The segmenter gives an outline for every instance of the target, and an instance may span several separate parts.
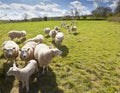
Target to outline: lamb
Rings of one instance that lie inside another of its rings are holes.
[[[21,48],[20,52],[21,50],[20,55],[21,60],[26,61],[26,62],[30,60],[34,59],[34,50],[37,44],[36,42],[28,42]]]
[[[49,36],[54,40],[57,33],[57,31],[53,29],[53,31],[52,29],[49,33]]]
[[[55,42],[58,47],[62,42],[64,38],[64,34],[62,32],[58,32],[56,36],[55,37]]]
[[[50,30],[50,28],[45,28],[44,31],[45,34],[49,34]]]
[[[14,61],[15,63],[17,56],[18,58],[19,52],[19,46],[13,41],[9,40],[4,42],[3,42],[2,46],[2,50],[4,54],[4,55],[7,59],[7,63],[10,59],[10,61]]]
[[[38,63],[34,60],[30,60],[28,65],[25,67],[21,69],[15,66],[17,65],[13,64],[13,67],[12,67],[8,70],[7,75],[9,76],[13,75],[14,76],[18,78],[16,79],[19,79],[22,83],[22,87],[23,89],[26,85],[26,92],[28,93],[29,91],[29,79],[32,74],[38,71],[37,64]]]
[[[37,61],[40,67],[41,65],[43,68],[42,74],[44,74],[44,71],[45,67],[49,66],[48,65],[55,56],[60,55],[63,53],[58,49],[56,48],[52,49],[54,48],[50,49],[49,47],[46,47],[48,46],[44,44],[41,44],[37,45],[34,52],[34,56]],[[47,69],[48,71],[48,68]]]
[[[25,30],[19,31],[13,30],[8,32],[8,35],[12,41],[13,40],[16,38],[21,38],[21,37],[25,38],[26,34],[26,31]]]
[[[25,40],[26,43],[29,42],[33,41],[37,43],[43,43],[44,39],[43,35],[40,34],[35,37],[30,39],[29,38],[26,42]]]

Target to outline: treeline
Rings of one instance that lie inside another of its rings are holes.
[[[96,9],[91,12],[91,15],[80,15],[80,11],[76,9],[68,11],[71,12],[67,14],[66,12],[67,15],[60,17],[48,17],[46,16],[42,18],[33,18],[28,21],[40,21],[55,20],[103,20],[116,21],[120,22],[120,0],[118,0],[117,7],[113,10],[109,7],[100,6],[96,8]]]
[[[23,20],[9,20],[9,22],[19,22],[23,21],[21,22],[26,21],[33,21],[31,22],[38,21],[46,21],[50,20],[48,21],[52,20],[50,21],[55,20],[104,20],[115,21],[120,22],[120,0],[118,0],[117,7],[113,10],[109,7],[100,6],[96,8],[96,9],[91,12],[91,15],[80,15],[80,11],[76,9],[70,10],[65,13],[66,15],[59,17],[51,17],[43,16],[45,17],[34,18],[28,19],[28,15],[29,16],[26,12],[23,16]]]
[[[94,10],[92,11],[92,15],[94,18],[98,18],[101,17],[106,19],[110,21],[113,21],[120,22],[120,0],[118,0],[117,7],[112,11],[113,10],[109,7],[106,7],[100,6]]]

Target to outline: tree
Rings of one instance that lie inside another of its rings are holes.
[[[76,9],[75,10],[75,17],[76,19],[80,19],[79,11]]]
[[[27,21],[28,15],[27,13],[24,13],[23,16],[24,21]]]
[[[120,0],[119,0],[117,4],[117,6],[114,12],[115,16],[117,14],[120,14]]]
[[[108,14],[112,13],[112,9],[109,7],[105,7],[101,6],[92,11],[92,15],[96,17],[107,17]]]
[[[44,16],[43,20],[44,18],[44,21],[46,21],[48,20],[47,16]]]

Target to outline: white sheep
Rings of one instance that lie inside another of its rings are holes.
[[[45,28],[44,31],[45,34],[49,34],[50,30],[50,28]]]
[[[10,59],[10,61],[16,61],[17,56],[18,58],[19,52],[19,46],[13,41],[10,40],[3,42],[2,46],[2,50],[4,54],[4,55],[7,59],[7,63]]]
[[[36,42],[28,42],[21,48],[20,52],[20,56],[21,60],[26,61],[26,62],[30,60],[34,59],[34,50],[37,44]]]
[[[57,33],[58,32],[54,29],[49,32],[49,36],[54,40]]]
[[[53,28],[57,31],[60,31],[60,27],[56,26]]]
[[[12,40],[16,38],[23,38],[21,37],[25,38],[26,34],[26,31],[24,30],[20,31],[12,30],[13,31],[9,31],[8,34],[8,35],[10,38]]]
[[[71,29],[71,31],[76,32],[77,30],[77,26],[72,26]]]
[[[38,71],[38,69],[37,62],[34,60],[30,60],[26,67],[25,67],[21,69],[15,66],[17,65],[13,64],[13,67],[12,67],[8,70],[7,75],[9,76],[13,75],[14,76],[18,78],[16,79],[19,79],[22,83],[22,87],[23,89],[26,85],[26,92],[28,93],[29,91],[29,79],[32,74]]]
[[[70,25],[68,24],[66,24],[66,28],[69,29],[70,27]]]
[[[44,71],[45,67],[49,66],[48,65],[54,57],[61,54],[62,52],[58,49],[56,48],[52,49],[54,48],[50,49],[47,45],[43,44],[38,44],[35,49],[34,54],[35,59],[38,61],[40,67],[41,65],[43,68],[42,74],[44,74]],[[47,69],[48,71],[48,68]]]
[[[55,37],[55,42],[57,46],[61,45],[62,42],[64,38],[64,34],[62,32],[58,32]]]
[[[40,34],[35,37],[30,39],[29,38],[26,42],[25,40],[26,43],[29,42],[33,41],[37,43],[43,43],[44,39],[43,35]]]
[[[66,23],[65,21],[61,22],[60,25],[61,27],[65,27]]]

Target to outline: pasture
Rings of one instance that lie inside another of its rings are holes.
[[[74,33],[69,34],[66,29],[62,28],[61,29],[65,36],[64,40],[62,44],[63,45],[58,48],[64,53],[60,56],[58,56],[54,58],[49,66],[49,71],[44,74],[46,75],[34,75],[31,77],[38,77],[30,81],[30,93],[120,93],[120,24],[118,23],[109,22],[105,21],[78,21],[78,33],[76,34],[72,34]],[[5,40],[9,40],[8,33],[11,30],[26,30],[27,34],[26,39],[34,37],[38,34],[42,34],[45,36],[43,29],[46,27],[50,27],[51,29],[55,26],[60,26],[60,21],[45,21],[41,22],[30,22],[8,23],[0,23],[0,46]],[[7,76],[6,73],[11,64],[6,64],[6,60],[3,55],[1,48],[0,49],[0,93],[24,93],[24,90],[21,89],[21,83],[15,78],[11,76]],[[48,45],[52,45],[52,39],[48,37],[45,37],[44,43]],[[23,67],[24,66],[24,62],[19,60],[21,59],[18,56],[17,61],[19,67]],[[22,44],[19,40],[15,40],[19,45],[20,48],[24,45],[24,41]]]

